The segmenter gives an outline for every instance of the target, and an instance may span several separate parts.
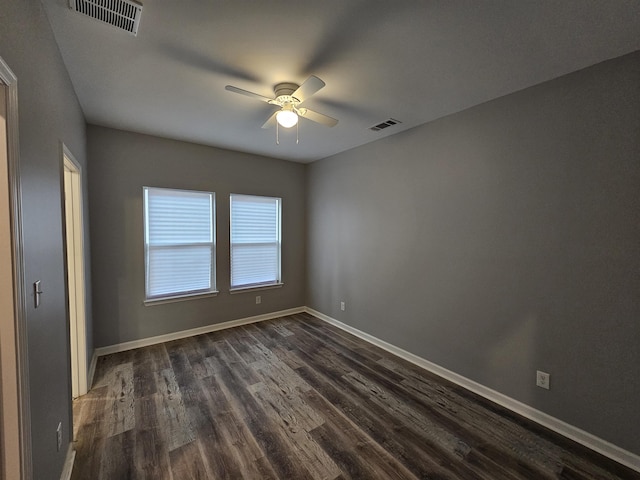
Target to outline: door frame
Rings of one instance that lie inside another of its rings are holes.
[[[0,457],[3,466],[0,473],[6,480],[16,478],[32,480],[31,433],[26,319],[27,303],[24,270],[22,215],[22,200],[20,175],[18,118],[18,79],[0,56],[0,82],[5,87],[6,111],[6,127],[9,206],[13,283],[13,304],[14,318],[2,327],[8,327],[4,333],[14,337],[14,341],[3,343],[1,370],[2,392],[3,397],[0,414],[0,420],[3,426],[2,435],[11,433],[6,428],[11,421],[18,436],[8,443],[4,438],[0,445]]]
[[[64,200],[63,206],[65,256],[69,321],[70,355],[71,365],[72,397],[76,398],[87,393],[88,389],[88,378],[86,336],[86,299],[85,276],[84,220],[83,213],[83,176],[81,166],[64,143],[61,143],[61,150]]]

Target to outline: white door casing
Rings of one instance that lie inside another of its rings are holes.
[[[69,304],[71,370],[72,378],[72,394],[73,398],[86,394],[88,389],[87,384],[86,327],[84,257],[82,193],[82,171],[80,165],[76,162],[68,149],[62,144],[62,151],[64,170],[64,208],[67,267],[68,298]]]

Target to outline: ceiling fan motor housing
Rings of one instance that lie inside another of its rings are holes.
[[[274,86],[274,92],[277,100],[281,100],[280,97],[290,97],[288,98],[283,98],[282,101],[284,102],[288,101],[291,102],[295,102],[299,103],[299,100],[291,96],[299,87],[299,85],[292,83],[280,83]]]

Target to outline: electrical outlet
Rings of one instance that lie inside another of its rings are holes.
[[[342,301],[340,303],[340,309],[341,311],[345,311],[345,303],[346,302]]]
[[[261,304],[261,297],[259,294],[257,297],[256,295],[255,302],[257,304]]]
[[[536,385],[539,387],[549,390],[550,388],[550,374],[545,372],[539,371],[539,369],[536,373]]]
[[[60,421],[59,423],[56,430],[57,446],[57,451],[60,451],[62,447],[62,425]]]

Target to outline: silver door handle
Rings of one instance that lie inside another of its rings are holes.
[[[38,308],[40,304],[40,296],[44,293],[41,289],[41,281],[39,280],[35,282],[34,282],[33,286],[34,290],[34,308]]]

